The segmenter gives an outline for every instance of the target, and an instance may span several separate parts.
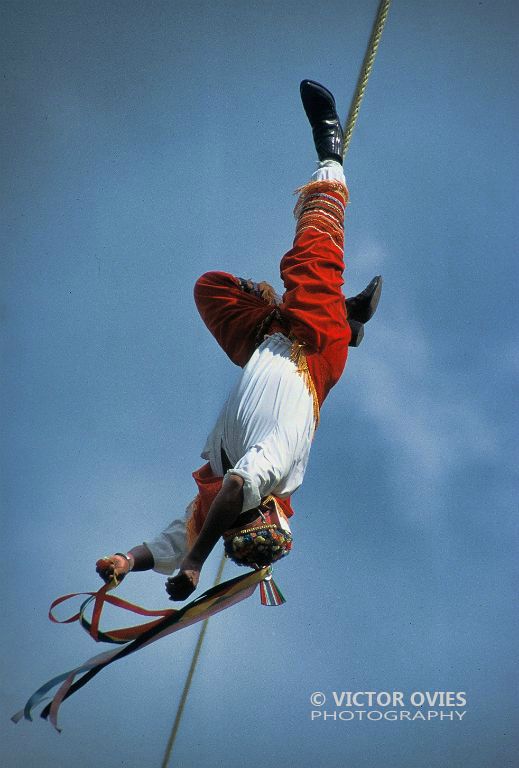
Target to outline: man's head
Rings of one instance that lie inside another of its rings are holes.
[[[260,567],[270,565],[288,554],[292,546],[292,536],[287,520],[273,496],[265,499],[257,510],[257,515],[251,521],[244,525],[227,531],[224,535],[225,554],[239,566]]]

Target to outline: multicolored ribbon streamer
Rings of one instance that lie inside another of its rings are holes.
[[[129,602],[107,594],[111,590],[118,584],[111,582],[102,587],[98,592],[72,593],[57,598],[51,605],[49,609],[49,619],[55,623],[66,624],[78,621],[96,642],[101,641],[111,643],[124,644],[136,638],[143,632],[159,624],[161,620],[178,612],[177,609],[148,610]],[[106,603],[143,616],[156,616],[161,617],[154,621],[132,627],[103,631],[99,630],[99,622],[103,608]],[[55,617],[53,611],[59,605],[71,599],[83,595],[89,597],[82,603],[78,612],[67,619],[59,620]],[[86,610],[93,601],[94,605],[91,621],[86,617]]]
[[[107,594],[116,584],[112,583],[104,586],[97,592],[75,593],[57,598],[50,607],[49,616],[54,623],[70,623],[78,620],[95,640],[118,644],[125,644],[124,648],[106,652],[89,659],[79,666],[53,678],[38,689],[28,700],[23,710],[15,714],[11,719],[16,723],[23,718],[32,722],[32,712],[37,705],[47,700],[49,692],[59,684],[60,687],[50,702],[41,713],[41,717],[49,720],[58,732],[58,711],[62,702],[78,690],[109,664],[134,652],[178,630],[207,618],[249,597],[264,580],[269,578],[268,601],[264,601],[262,591],[262,603],[267,605],[280,604],[284,599],[270,577],[271,571],[269,566],[256,571],[252,571],[211,588],[181,609],[148,610]],[[161,617],[138,626],[105,631],[99,631],[99,621],[105,602],[141,615]],[[82,603],[79,612],[61,622],[54,617],[53,610],[56,606],[78,595],[86,595],[87,599]],[[93,601],[94,607],[91,622],[86,618],[85,611]],[[271,598],[272,587],[281,598],[278,602]]]

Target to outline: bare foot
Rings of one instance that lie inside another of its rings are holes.
[[[197,587],[200,575],[200,570],[185,569],[187,570],[180,570],[176,576],[168,578],[166,584],[166,588],[171,600],[178,601],[183,601],[193,593]]]

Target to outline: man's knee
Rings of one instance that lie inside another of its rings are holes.
[[[206,295],[208,291],[212,292],[216,289],[223,287],[238,287],[236,278],[229,273],[218,271],[209,271],[200,276],[195,283],[194,289],[195,299]]]

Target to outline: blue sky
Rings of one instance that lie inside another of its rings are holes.
[[[3,397],[2,458],[2,764],[14,768],[29,765],[90,767],[97,758],[130,768],[160,764],[197,633],[193,627],[111,667],[63,706],[59,738],[46,723],[10,725],[9,717],[41,683],[98,651],[77,627],[51,625],[45,614],[52,599],[65,592],[97,588],[94,560],[108,551],[129,548],[160,529],[189,502],[204,438],[237,372],[204,328],[192,303],[192,283],[206,269],[221,269],[279,284],[277,263],[293,237],[292,192],[315,168],[311,134],[299,102],[298,82],[307,76],[327,84],[345,115],[378,3],[372,2],[24,2],[2,2],[2,281]],[[339,768],[491,767],[513,765],[517,627],[513,585],[517,539],[514,421],[518,349],[514,324],[517,239],[517,4],[510,2],[409,2],[394,2],[345,165],[351,196],[346,225],[347,291],[355,294],[376,272],[385,275],[383,300],[359,350],[352,350],[344,377],[325,403],[304,486],[294,498],[294,551],[275,571],[287,605],[267,611],[256,598],[212,619],[175,749],[174,765],[240,768],[246,762]],[[310,722],[312,691],[466,691],[466,716],[462,722]],[[167,605],[161,575],[145,574],[127,578],[119,594],[153,608]],[[203,586],[211,585],[220,555],[218,551],[205,569]]]

